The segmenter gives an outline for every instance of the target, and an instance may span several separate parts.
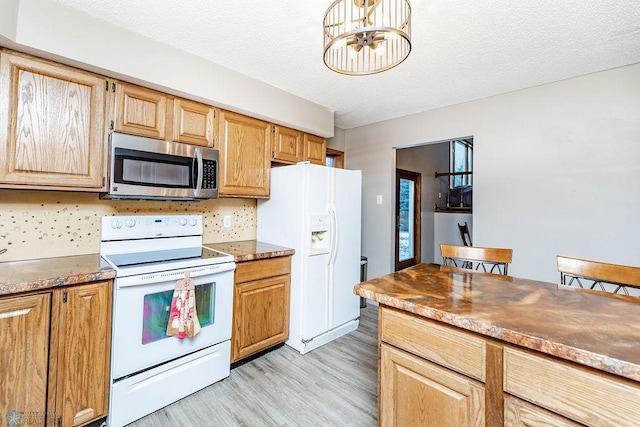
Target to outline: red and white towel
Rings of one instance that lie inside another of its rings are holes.
[[[200,330],[200,326],[197,315],[195,300],[195,282],[190,277],[189,272],[185,272],[185,277],[177,281],[172,299],[169,319],[167,327],[167,336],[177,336],[180,340],[186,336],[191,338],[197,334]]]

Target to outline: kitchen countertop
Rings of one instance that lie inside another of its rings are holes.
[[[274,245],[254,240],[248,240],[246,241],[238,241],[218,243],[205,243],[202,245],[234,256],[236,262],[248,261],[293,255],[295,251],[289,248]]]
[[[425,263],[356,285],[353,292],[358,295],[401,310],[487,336],[640,382],[640,298],[609,294],[603,292],[569,288],[560,288],[555,284]]]
[[[98,253],[87,255],[60,257],[24,261],[0,262],[0,296],[8,295],[30,291],[43,290],[63,286],[85,283],[102,280],[109,280],[115,278],[117,272],[103,261]]]

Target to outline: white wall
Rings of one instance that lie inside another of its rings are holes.
[[[324,137],[333,137],[333,111],[321,106],[201,58],[118,27],[74,9],[46,0],[0,0],[0,44],[8,47],[156,89],[301,130]]]
[[[401,149],[396,150],[396,164],[397,168],[416,172],[421,174],[421,262],[431,262],[439,258],[439,250],[434,253],[434,213],[436,204],[443,205],[446,198],[446,188],[447,180],[443,178],[435,179],[434,172],[447,172],[449,168],[449,146],[448,142]]]
[[[345,140],[346,134],[345,130],[340,128],[334,127],[334,134],[332,138],[327,138],[327,147],[342,151],[345,151],[346,144]]]
[[[391,200],[395,163],[395,147],[470,135],[474,136],[474,244],[480,246],[510,247],[514,249],[514,258],[509,270],[512,275],[548,281],[558,281],[554,256],[558,254],[630,265],[640,265],[640,79],[640,63],[624,67],[361,127],[346,131],[347,155],[351,168],[363,170],[363,251],[369,258],[369,277],[373,278],[390,272],[393,268],[393,212]],[[385,205],[375,205],[375,194],[383,194]]]
[[[440,248],[440,244],[444,243],[446,244],[463,245],[460,234],[458,225],[467,223],[472,243],[473,241],[473,215],[466,213],[437,212],[434,216],[434,235],[432,248],[434,255],[433,261],[441,265],[442,259]]]

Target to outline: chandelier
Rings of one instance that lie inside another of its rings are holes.
[[[410,30],[411,5],[408,0],[335,0],[327,10],[323,19],[324,35],[324,62],[331,70],[348,75],[364,75],[378,73],[394,67],[406,59],[411,51]]]

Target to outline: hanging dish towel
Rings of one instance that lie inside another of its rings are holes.
[[[195,336],[200,330],[200,325],[197,316],[195,300],[195,284],[189,272],[185,272],[185,277],[177,281],[172,299],[169,319],[167,327],[167,336],[176,336],[182,340],[185,336],[190,337]]]

